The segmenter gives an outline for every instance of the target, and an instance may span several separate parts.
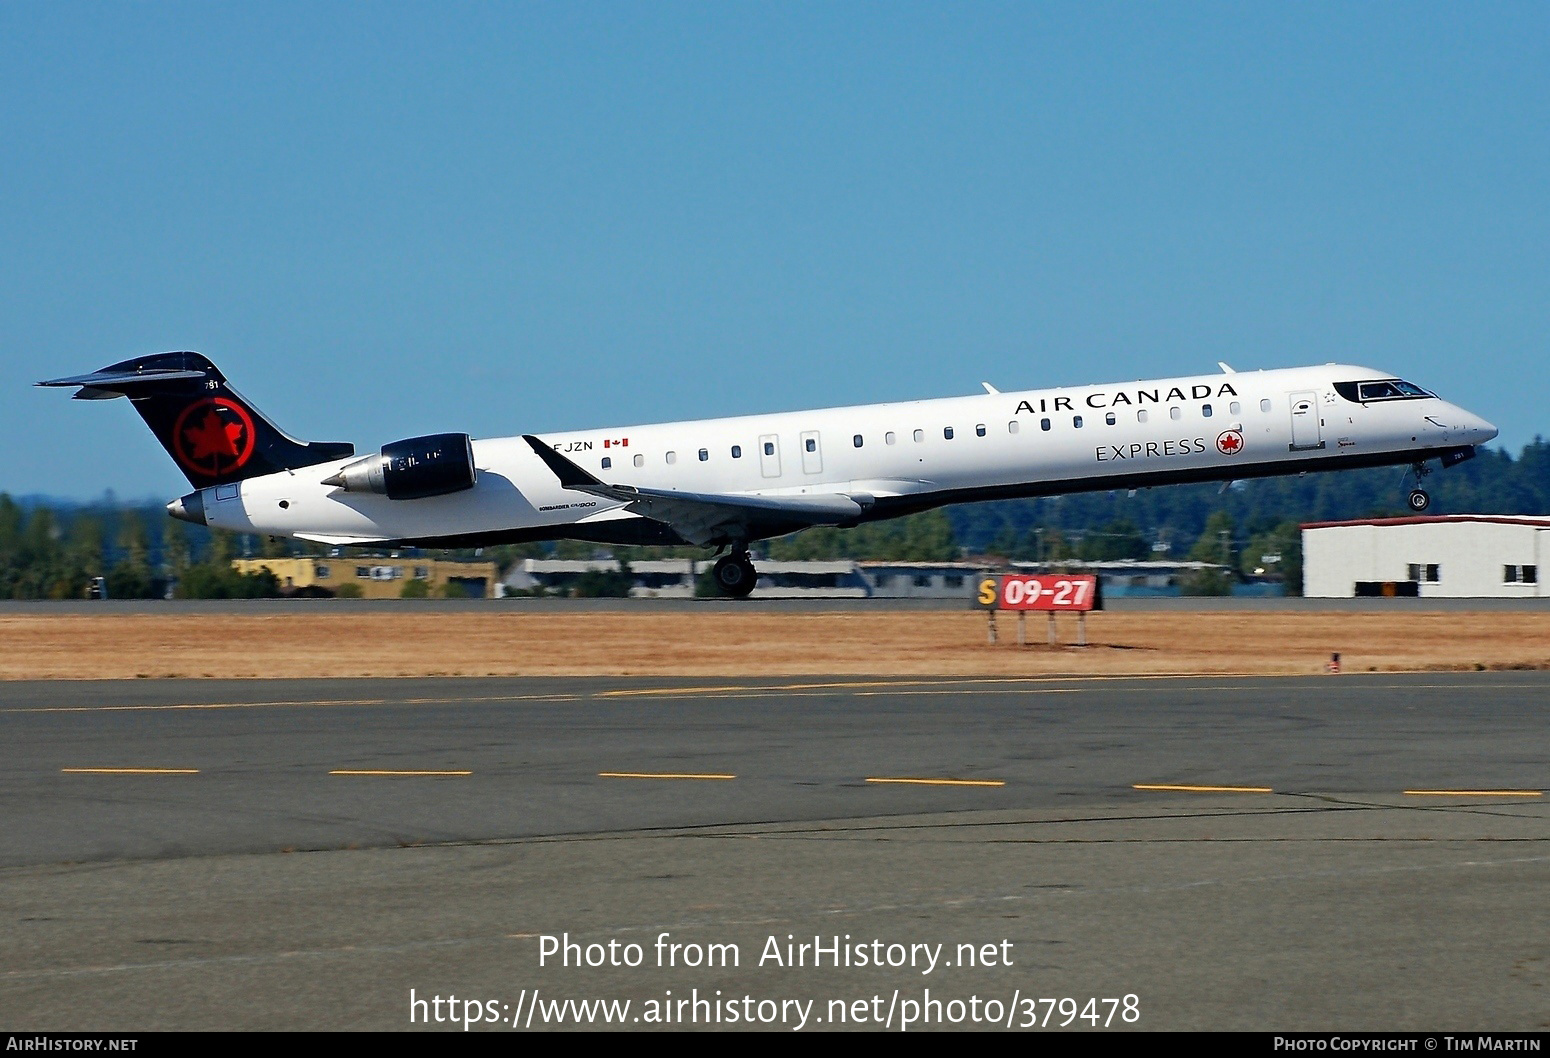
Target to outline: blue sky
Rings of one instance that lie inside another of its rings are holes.
[[[1510,451],[1550,429],[1550,4],[209,4],[0,4],[0,449],[0,490],[74,497],[180,495],[187,484],[124,402],[82,403],[28,385],[153,350],[191,348],[211,356],[241,390],[293,435],[373,447],[401,436],[452,429],[481,436],[977,392],[981,378],[1006,389],[1084,383],[1342,360],[1371,364],[1406,376],[1495,421]]]

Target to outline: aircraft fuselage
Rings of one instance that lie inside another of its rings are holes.
[[[548,433],[540,439],[557,454],[611,487],[727,497],[855,497],[861,506],[856,521],[889,517],[951,503],[1410,463],[1468,452],[1497,434],[1485,420],[1382,371],[1352,365],[1326,365],[713,419]],[[639,515],[625,499],[568,489],[522,437],[473,440],[474,485],[450,494],[405,500],[328,484],[351,460],[336,460],[205,488],[184,500],[216,528],[344,544],[459,546],[569,537],[611,542],[686,542],[668,522]],[[773,518],[746,536],[754,540],[803,527]],[[1388,382],[1393,395],[1358,385]]]

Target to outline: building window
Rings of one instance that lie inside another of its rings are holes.
[[[931,587],[931,576],[922,574],[914,576],[914,586],[919,587]]]
[[[318,579],[329,579],[331,575],[330,566],[318,563],[315,567],[315,577]]]
[[[944,438],[948,440],[952,439],[954,435],[954,428],[950,426],[944,428]]]
[[[891,431],[885,433],[885,444],[890,445],[894,445],[896,442],[896,434]]]
[[[355,575],[358,578],[370,579],[372,574],[371,568],[366,566],[356,566]]]
[[[963,586],[964,576],[959,574],[944,575],[943,586],[949,589],[959,589]]]
[[[612,464],[611,457],[603,457],[601,461],[601,468],[605,470],[610,469]]]
[[[740,459],[742,454],[741,446],[737,445],[733,445],[731,448],[731,456],[735,459]]]
[[[698,449],[698,459],[703,462],[708,460],[708,450],[704,448]]]
[[[1511,584],[1537,584],[1537,565],[1505,565],[1504,570],[1504,583]]]
[[[413,578],[423,580],[429,578],[430,572],[429,567],[425,566],[415,566],[414,571]]]
[[[863,447],[863,437],[860,433],[853,436],[853,446],[858,449]]]
[[[987,433],[985,424],[978,424],[976,427],[976,435],[979,437],[985,437]]]
[[[633,465],[638,468],[644,466],[644,458],[643,454],[636,454],[633,458]]]
[[[1050,431],[1052,426],[1050,418],[1042,418],[1040,423],[1042,431]]]
[[[1408,565],[1408,579],[1413,582],[1428,583],[1438,583],[1440,579],[1440,566],[1436,564],[1417,564],[1413,563]]]
[[[913,440],[918,443],[923,442],[924,440],[924,431],[920,429],[916,429],[913,433]]]

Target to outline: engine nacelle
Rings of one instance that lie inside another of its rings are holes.
[[[451,433],[425,436],[397,441],[384,446],[378,454],[368,456],[347,465],[322,483],[351,492],[372,492],[396,500],[417,499],[448,494],[473,488],[476,476],[469,434]]]

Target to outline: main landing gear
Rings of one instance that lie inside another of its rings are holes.
[[[758,576],[757,571],[753,565],[746,548],[738,548],[717,560],[712,567],[712,574],[716,587],[722,595],[733,598],[745,598],[753,591]]]
[[[1416,476],[1417,483],[1415,488],[1410,491],[1407,498],[1409,509],[1416,513],[1423,513],[1429,508],[1431,501],[1429,494],[1422,485],[1425,476],[1432,472],[1423,462],[1416,462],[1412,468]]]

